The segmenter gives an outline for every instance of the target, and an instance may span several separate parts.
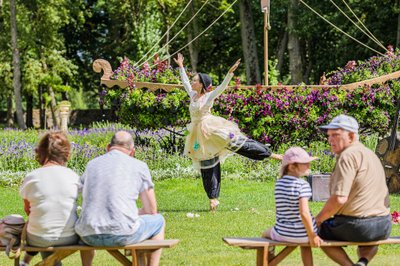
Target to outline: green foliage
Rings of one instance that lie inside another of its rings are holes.
[[[71,102],[71,109],[87,109],[87,105],[85,101],[85,97],[84,95],[83,88],[79,88],[78,90],[70,90],[68,94],[69,101]]]
[[[276,59],[272,60],[269,60],[268,63],[268,71],[269,85],[278,85],[279,82],[278,79],[280,75],[279,71],[277,69],[278,60]]]
[[[102,58],[109,60],[112,65],[116,65],[120,56],[125,55],[136,62],[148,52],[148,58],[167,43],[166,37],[160,40],[161,36],[176,19],[188,2],[167,0],[111,1],[97,0],[90,1],[76,0],[51,0],[37,1],[17,1],[18,28],[23,88],[26,93],[34,95],[34,103],[38,101],[36,93],[38,86],[43,80],[44,76],[51,76],[44,79],[46,84],[50,82],[57,93],[56,98],[60,98],[60,93],[68,89],[82,88],[86,104],[92,108],[98,107],[99,75],[92,71],[93,59]],[[302,5],[299,5],[296,15],[297,22],[294,31],[300,36],[303,59],[303,71],[311,82],[318,81],[323,72],[335,69],[349,60],[363,59],[371,56],[371,52],[335,30]],[[197,69],[203,72],[208,71],[215,80],[221,81],[229,65],[242,55],[239,3],[238,1],[210,30],[193,43],[199,50]],[[368,1],[349,1],[350,6],[366,25],[385,46],[396,43],[399,4],[389,0]],[[287,30],[287,9],[289,1],[275,1],[271,8],[269,39],[270,57],[277,57],[278,50]],[[361,41],[383,52],[382,50],[360,33],[358,29],[344,18],[331,3],[314,0],[306,2],[335,24]],[[4,1],[0,11],[0,62],[11,65],[9,1]],[[210,1],[196,19],[199,33],[214,21],[233,1]],[[259,65],[263,65],[264,58],[263,51],[264,42],[263,38],[264,22],[259,1],[251,1]],[[158,53],[163,58],[186,45],[189,39],[189,34],[194,34],[192,22],[170,44]],[[170,40],[189,20],[205,1],[194,0],[194,10],[188,9],[169,32]],[[278,81],[285,83],[285,78],[289,73],[287,48],[285,50],[279,66],[280,75]],[[51,53],[57,53],[68,62],[64,65],[73,72],[72,75],[58,67],[52,67]],[[237,72],[238,76],[244,76],[245,64],[241,64]],[[2,83],[1,98],[11,84]],[[275,84],[273,77],[278,74],[270,72],[271,84]],[[182,51],[189,59],[189,50]],[[44,70],[47,64],[49,74]],[[154,51],[148,51],[155,45]]]
[[[124,97],[118,114],[122,123],[125,123],[136,127],[139,129],[157,129],[172,126],[183,126],[189,121],[189,112],[187,107],[189,102],[189,99],[185,91],[176,89],[168,93],[161,93],[156,95],[150,91],[134,90]]]

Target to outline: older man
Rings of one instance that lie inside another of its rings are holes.
[[[133,139],[129,132],[119,131],[112,138],[106,149],[107,153],[94,159],[89,162],[81,179],[83,186],[83,204],[81,214],[75,226],[76,232],[86,244],[94,246],[122,246],[139,242],[148,239],[164,239],[164,218],[157,211],[157,206],[152,179],[147,165],[143,162],[133,158],[135,151]],[[152,253],[148,265],[158,265],[161,254],[161,249]],[[143,207],[138,209],[136,203],[139,196]]]
[[[345,115],[338,115],[328,125],[320,127],[327,131],[328,139],[332,152],[336,154],[336,164],[331,176],[330,187],[330,197],[321,211],[316,217],[316,221],[319,226],[319,234],[322,239],[358,242],[367,242],[385,239],[389,237],[391,230],[391,218],[390,218],[388,189],[385,180],[384,170],[379,159],[373,152],[358,141],[358,123],[353,117]],[[325,247],[324,251],[331,259],[341,265],[353,265],[351,260],[341,247]],[[377,252],[378,246],[358,246],[358,252],[359,260],[355,265],[367,265]]]

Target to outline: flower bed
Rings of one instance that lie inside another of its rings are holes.
[[[304,85],[292,90],[285,88],[273,91],[262,89],[260,85],[247,89],[240,89],[238,81],[234,90],[229,90],[216,99],[213,112],[230,120],[237,122],[242,130],[252,138],[265,143],[269,143],[275,146],[283,142],[309,143],[322,138],[323,134],[318,134],[318,126],[326,123],[334,116],[341,113],[347,113],[355,117],[360,123],[362,134],[378,133],[380,135],[386,134],[391,124],[391,118],[395,111],[394,102],[400,94],[399,82],[394,80],[384,84],[360,87],[350,92],[337,88],[312,88]],[[190,118],[188,110],[189,99],[185,91],[179,89],[175,89],[168,93],[157,92],[155,93],[144,90],[135,89],[134,81],[147,81],[179,84],[178,70],[172,68],[165,63],[156,59],[152,66],[145,64],[140,69],[132,65],[128,59],[124,59],[112,78],[122,80],[128,80],[129,87],[124,89],[110,89],[104,91],[103,99],[107,104],[115,109],[120,121],[139,129],[157,129],[171,127],[182,128],[189,122]],[[364,62],[350,62],[343,68],[330,74],[328,80],[329,84],[337,85],[359,81],[400,69],[400,54],[392,51],[383,57],[373,57]]]

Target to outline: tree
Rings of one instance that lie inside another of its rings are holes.
[[[198,23],[198,19],[196,17],[192,20],[191,24],[191,28],[188,32],[188,41],[190,44],[189,46],[190,60],[193,72],[197,72],[197,68],[199,53],[200,52],[199,47],[198,41],[196,39],[193,43],[192,41],[195,37],[196,38],[199,33]],[[190,15],[193,16],[195,15],[195,10],[196,12],[194,0],[190,4],[189,9]]]
[[[17,38],[18,40],[16,17],[17,16],[16,12],[16,0],[10,0],[10,7],[11,13],[10,11],[11,38],[13,58],[13,84],[16,107],[17,122],[18,126],[22,129],[26,129],[26,126],[23,117],[22,103],[21,90],[21,77],[20,60],[20,56],[19,52]]]
[[[251,84],[261,83],[260,72],[259,64],[256,45],[256,41],[254,27],[252,12],[251,7],[249,0],[240,0],[240,14],[242,45],[244,60],[246,67],[246,72],[247,82]]]
[[[291,80],[292,84],[297,84],[302,82],[303,80],[302,67],[303,69],[301,54],[300,39],[296,31],[296,21],[297,23],[296,11],[299,7],[299,0],[290,0],[288,8],[288,20],[287,24],[288,28],[288,49],[290,61],[289,66],[290,71],[291,75]]]

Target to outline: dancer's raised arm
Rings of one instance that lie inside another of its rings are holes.
[[[182,54],[180,53],[179,52],[177,58],[174,58],[174,60],[177,64],[179,67],[180,76],[183,84],[186,91],[189,95],[192,90],[192,88],[189,80],[187,76],[186,72],[184,68],[184,63],[183,65],[184,58]]]
[[[233,66],[229,69],[228,73],[221,84],[213,91],[210,93],[209,100],[213,100],[219,96],[227,87],[229,83],[233,76],[234,71],[235,71],[240,64],[241,59],[238,59]]]
[[[230,69],[228,72],[228,75],[230,73],[234,73],[234,72],[240,64],[241,60],[240,57]]]

